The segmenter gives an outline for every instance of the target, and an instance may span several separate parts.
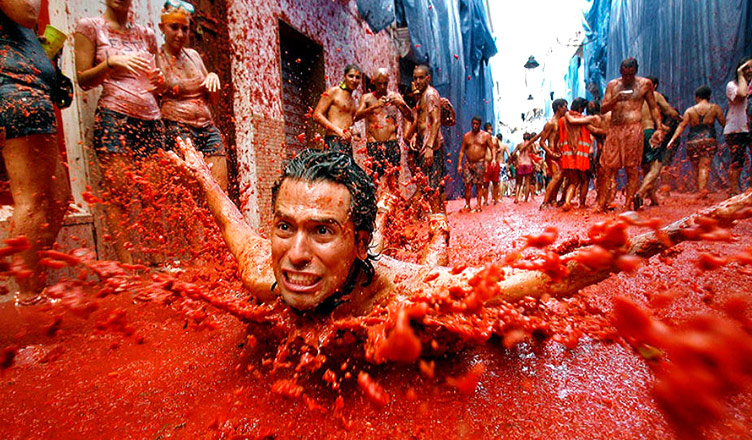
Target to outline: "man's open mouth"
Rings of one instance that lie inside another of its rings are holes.
[[[289,272],[285,271],[283,274],[285,282],[289,287],[295,290],[309,288],[316,285],[321,279],[321,277],[317,275],[313,274],[301,273]]]

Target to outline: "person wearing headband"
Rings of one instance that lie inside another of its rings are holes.
[[[157,63],[165,78],[165,87],[161,102],[161,110],[166,132],[166,141],[168,148],[173,151],[177,137],[192,139],[194,145],[206,158],[211,165],[212,174],[223,190],[227,191],[228,184],[226,154],[221,134],[213,122],[208,100],[216,101],[219,93],[221,81],[215,72],[208,72],[197,50],[185,47],[190,35],[190,18],[194,7],[186,2],[169,0],[162,9],[160,28],[165,38],[165,44],[161,47],[157,57]]]

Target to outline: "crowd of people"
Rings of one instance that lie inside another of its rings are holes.
[[[658,78],[637,77],[638,63],[632,57],[621,62],[621,77],[610,82],[601,103],[575,98],[570,109],[562,98],[552,102],[554,115],[540,133],[524,133],[523,142],[510,149],[493,127],[476,116],[463,137],[455,169],[464,182],[465,210],[470,211],[473,186],[478,197],[475,212],[511,193],[516,203],[528,202],[532,195],[545,192],[541,208],[557,204],[566,210],[572,209],[576,195],[581,208],[585,206],[592,178],[597,180],[597,210],[610,210],[616,195],[618,170],[626,169],[625,209],[639,209],[644,198],[657,205],[656,182],[683,130],[689,125],[688,158],[695,167],[699,192],[706,191],[708,170],[717,148],[715,121],[722,125],[731,150],[730,193],[738,193],[740,173],[750,141],[747,107],[747,85],[752,76],[752,61],[745,57],[726,91],[731,105],[727,117],[710,99],[710,89],[706,86],[696,89],[696,105],[686,111],[682,119],[657,90]],[[188,139],[208,162],[211,178],[222,192],[227,192],[228,180],[224,141],[212,118],[208,103],[216,99],[221,86],[217,73],[208,72],[198,52],[186,47],[194,5],[180,0],[168,0],[162,10],[159,28],[166,42],[159,48],[154,30],[131,21],[129,0],[107,0],[103,15],[79,20],[75,33],[75,59],[78,85],[85,90],[101,86],[93,133],[93,146],[104,176],[103,183],[113,195],[126,192],[128,168],[156,161],[155,151],[176,149],[177,138]],[[414,199],[425,208],[432,235],[441,230],[446,245],[448,241],[445,190],[447,164],[452,162],[440,127],[455,124],[452,106],[431,85],[431,68],[425,64],[414,67],[410,92],[404,96],[389,90],[390,70],[381,67],[372,73],[373,89],[364,91],[357,103],[353,94],[361,85],[363,72],[356,64],[345,66],[343,80],[323,93],[311,116],[326,132],[321,148],[353,157],[353,143],[361,139],[354,123],[365,120],[365,170],[378,187],[375,226],[367,245],[378,254],[382,248],[386,213],[392,209],[400,191],[397,179],[403,150],[416,188]],[[11,55],[0,61],[2,151],[16,205],[11,222],[10,236],[26,235],[31,246],[19,256],[32,275],[21,280],[21,298],[36,298],[45,283],[38,264],[39,251],[52,246],[69,203],[70,191],[56,139],[55,117],[51,97],[58,86],[52,61],[34,32],[38,12],[28,0],[1,0],[0,37]],[[127,205],[108,202],[104,207],[119,261],[133,262],[128,231],[121,227],[128,219]],[[433,256],[423,260],[441,263],[446,258]],[[641,186],[639,180],[640,166],[645,171]]]

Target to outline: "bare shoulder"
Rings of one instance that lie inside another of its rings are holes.
[[[612,89],[617,87],[620,86],[622,81],[621,78],[617,78],[612,80],[607,84],[607,89]]]

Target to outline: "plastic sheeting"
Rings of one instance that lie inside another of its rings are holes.
[[[752,2],[748,0],[712,0],[692,1],[670,0],[634,0],[629,2],[610,0],[609,15],[605,14],[607,0],[594,0],[591,10],[585,17],[591,28],[599,29],[596,46],[600,49],[603,29],[610,29],[604,47],[608,51],[606,79],[618,77],[620,60],[633,55],[639,62],[639,74],[657,76],[660,81],[659,91],[665,95],[671,104],[682,111],[694,104],[694,88],[704,84],[709,85],[713,92],[712,101],[718,104],[726,111],[728,104],[725,94],[725,86],[733,77],[735,67],[741,57],[752,53]],[[727,148],[721,147],[721,156],[716,156],[710,183],[717,188],[719,183],[725,182],[729,159]],[[588,65],[594,65],[603,61],[597,54],[599,49],[593,49]],[[690,167],[686,162],[681,175],[687,175]],[[682,148],[677,157],[680,161],[685,156]],[[588,76],[588,81],[598,76]]]
[[[450,180],[447,184],[447,195],[452,198],[461,194],[462,180],[456,174],[456,161],[464,132],[470,129],[470,121],[476,114],[486,121],[494,122],[493,95],[493,83],[490,69],[487,64],[488,59],[498,52],[489,27],[485,0],[359,0],[357,4],[361,15],[375,32],[383,15],[380,10],[386,11],[391,5],[397,23],[406,23],[412,44],[411,51],[406,58],[418,64],[426,64],[431,67],[433,84],[440,94],[451,101],[457,113],[457,126],[443,129],[448,153],[447,169]]]
[[[373,32],[379,32],[387,27],[395,21],[395,6],[394,1],[356,0],[357,7],[362,17],[367,23]]]
[[[584,16],[585,41],[583,43],[583,52],[585,76],[585,87],[587,91],[586,99],[601,100],[607,84],[606,76],[607,66],[607,45],[609,34],[611,0],[590,0],[591,4]]]

